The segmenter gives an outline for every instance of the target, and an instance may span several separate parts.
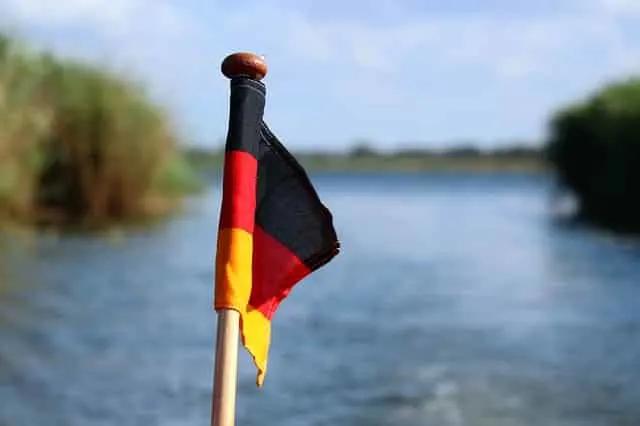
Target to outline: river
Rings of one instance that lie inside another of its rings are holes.
[[[333,212],[343,252],[332,262],[298,285],[274,317],[270,365],[263,390],[254,388],[255,372],[244,350],[240,354],[238,425],[391,425],[478,426],[523,425],[568,426],[640,425],[640,242],[556,220],[549,209],[552,184],[545,176],[518,174],[326,174],[313,178],[323,199]],[[211,309],[213,262],[220,192],[214,189],[188,202],[182,214],[152,227],[96,235],[10,232],[0,239],[0,425],[207,425],[209,420],[215,315]]]

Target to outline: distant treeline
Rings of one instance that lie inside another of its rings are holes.
[[[453,158],[468,157],[466,158],[481,157],[512,158],[540,158],[543,152],[541,148],[532,146],[524,143],[520,144],[512,144],[505,146],[493,148],[479,148],[477,144],[470,143],[458,144],[454,144],[449,147],[437,149],[423,147],[405,148],[389,151],[381,151],[374,148],[369,144],[360,142],[353,147],[347,154],[351,157],[373,156],[396,157],[432,157]]]
[[[371,144],[357,143],[351,150],[341,153],[317,151],[313,152],[293,152],[299,160],[310,171],[469,171],[473,172],[512,171],[540,171],[545,169],[543,149],[522,144],[492,149],[482,149],[469,145],[459,146],[443,149],[409,148],[388,152],[376,150]],[[202,148],[188,148],[185,155],[193,166],[200,170],[218,170],[222,164],[222,151]]]
[[[0,34],[0,218],[29,222],[53,224],[96,225],[166,212],[175,203],[176,195],[194,184],[193,175],[176,147],[176,138],[163,111],[150,101],[141,88],[121,77],[89,65],[57,58],[47,53],[34,52]]]
[[[640,77],[607,86],[584,101],[557,112],[551,124],[551,138],[548,145],[549,158],[554,166],[560,181],[576,195],[580,203],[580,212],[583,217],[598,224],[621,231],[640,232]]]

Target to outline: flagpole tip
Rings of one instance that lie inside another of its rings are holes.
[[[222,63],[221,68],[222,73],[228,78],[242,77],[246,77],[260,81],[267,73],[267,65],[263,57],[252,53],[244,52],[239,52],[227,56]]]

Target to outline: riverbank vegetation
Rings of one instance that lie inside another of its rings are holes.
[[[473,172],[481,173],[502,172],[541,172],[547,170],[542,150],[528,145],[516,145],[512,147],[487,150],[482,150],[469,145],[460,146],[441,150],[423,149],[403,149],[392,152],[377,151],[368,144],[359,144],[346,153],[326,152],[294,152],[296,157],[306,169],[312,172]],[[223,160],[222,150],[209,150],[201,148],[193,148],[186,151],[186,156],[197,170],[216,170],[220,168]]]
[[[141,88],[121,77],[93,66],[57,58],[47,53],[33,52],[5,36],[0,35],[0,217],[5,220],[56,225],[97,225],[152,216],[168,212],[174,207],[180,195],[196,185],[195,176],[177,148],[177,139],[164,112],[151,101]]]
[[[167,116],[139,86],[118,75],[97,67],[33,51],[0,34],[0,219],[46,225],[99,226],[109,223],[154,217],[169,212],[179,204],[180,196],[200,185],[198,174],[220,174],[223,158],[222,149],[180,148]],[[295,152],[301,163],[311,171],[364,172],[442,171],[449,172],[545,172],[549,159],[561,182],[577,196],[583,217],[608,227],[623,230],[640,230],[640,84],[639,78],[607,86],[586,100],[559,111],[553,118],[546,152],[530,144],[516,144],[506,148],[482,150],[469,143],[442,150],[417,148],[381,152],[368,143],[359,143],[348,152]]]
[[[588,220],[612,229],[623,231],[640,231],[640,77],[607,86],[586,100],[564,109],[556,114],[551,125],[551,135],[548,147],[548,156],[556,171],[560,181],[576,195],[579,202],[581,215]]]

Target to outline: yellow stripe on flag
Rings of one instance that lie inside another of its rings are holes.
[[[266,372],[271,330],[271,322],[263,313],[249,305],[246,312],[242,316],[242,321],[241,330],[243,343],[252,356],[258,372],[256,381],[258,386],[262,386]]]
[[[215,309],[234,309],[243,314],[248,304],[251,293],[252,279],[253,236],[248,232],[238,228],[226,228],[219,230],[216,263]]]
[[[257,382],[258,386],[262,385],[266,371],[271,328],[270,321],[263,313],[249,305],[249,301],[252,288],[252,270],[253,238],[251,234],[241,228],[224,228],[219,231],[216,264],[216,284],[215,309],[235,309],[241,314],[241,332],[243,344],[249,351],[258,370]]]

